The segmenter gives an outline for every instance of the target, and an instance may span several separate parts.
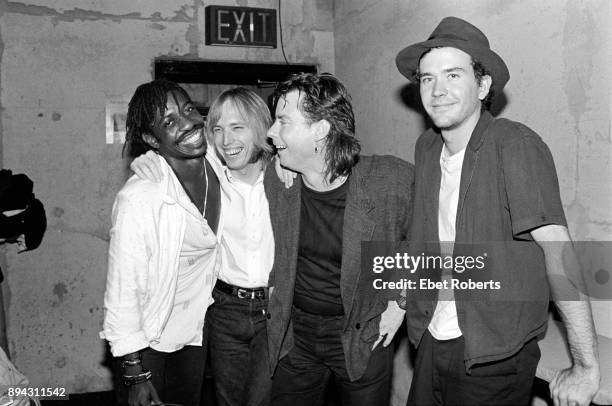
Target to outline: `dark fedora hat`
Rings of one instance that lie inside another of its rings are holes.
[[[456,17],[446,17],[438,25],[427,40],[409,46],[400,51],[396,58],[396,64],[400,73],[412,81],[417,70],[420,59],[425,52],[432,48],[441,47],[453,47],[463,51],[482,64],[492,77],[492,90],[499,95],[510,77],[508,69],[501,57],[491,50],[487,37],[476,27],[466,21]]]

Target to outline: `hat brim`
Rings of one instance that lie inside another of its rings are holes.
[[[500,56],[488,48],[476,46],[471,42],[459,39],[447,38],[436,38],[414,44],[405,48],[399,52],[396,58],[396,64],[399,72],[411,81],[414,80],[420,59],[425,52],[432,48],[445,47],[453,47],[461,50],[480,62],[490,74],[493,82],[492,89],[496,94],[500,94],[510,77],[508,69],[505,63]]]

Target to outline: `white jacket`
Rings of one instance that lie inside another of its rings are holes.
[[[155,183],[132,176],[118,194],[113,205],[106,290],[104,299],[105,315],[103,327],[100,337],[109,341],[112,354],[117,357],[155,345],[159,339],[173,307],[179,268],[179,256],[183,242],[187,214],[184,202],[180,201],[182,186],[165,160],[159,155],[162,171],[162,182]],[[213,270],[215,279],[220,265],[218,260]],[[222,223],[221,218],[216,236],[221,236]],[[215,255],[219,258],[217,237]],[[203,324],[205,312],[198,321]]]

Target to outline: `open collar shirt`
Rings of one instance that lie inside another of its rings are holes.
[[[192,203],[170,167],[161,156],[160,161],[162,172],[162,182],[155,183],[132,176],[118,194],[113,207],[110,239],[107,284],[105,296],[105,318],[101,337],[109,341],[113,355],[120,356],[149,347],[165,352],[172,352],[186,345],[201,345],[205,310],[212,302],[211,294],[220,266],[219,237],[223,229],[223,217],[220,220],[216,236],[211,230],[205,218]]]
[[[254,185],[243,182],[232,175],[228,168],[223,168],[222,181],[223,194],[222,211],[224,219],[224,229],[221,240],[221,252],[223,265],[220,272],[219,278],[229,284],[245,288],[254,288],[268,286],[268,279],[274,257],[274,241],[267,198],[265,194],[262,170]]]

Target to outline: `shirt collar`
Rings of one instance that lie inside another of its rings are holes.
[[[489,111],[485,110],[481,114],[478,122],[472,133],[467,147],[476,152],[481,146],[484,138],[485,131],[491,123],[495,120]]]
[[[233,176],[232,174],[228,167],[224,166],[223,169],[225,177],[229,183],[234,184],[248,184]],[[264,175],[265,170],[262,170],[259,175],[254,185],[251,186],[254,186],[260,183],[263,183]]]

